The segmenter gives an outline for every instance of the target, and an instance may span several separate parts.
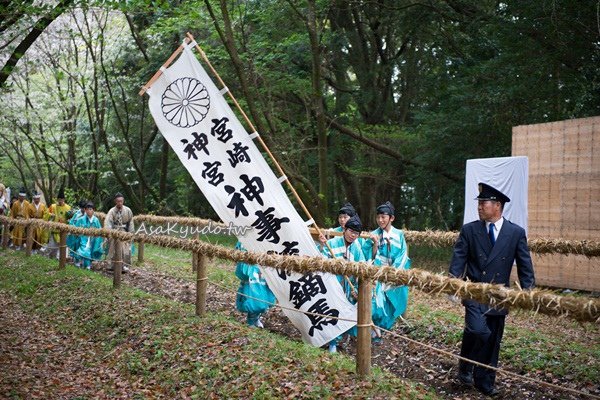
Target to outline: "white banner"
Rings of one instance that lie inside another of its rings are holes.
[[[504,157],[466,160],[466,161],[464,224],[479,219],[477,208],[479,203],[475,200],[478,194],[478,183],[482,182],[490,185],[509,197],[512,200],[504,205],[503,216],[512,222],[528,230],[528,158],[524,156]]]
[[[150,111],[161,132],[224,223],[252,227],[240,240],[248,251],[311,256],[320,256],[305,223],[294,208],[279,181],[219,91],[195,57],[191,46],[186,46],[179,59],[168,68],[148,90]],[[289,274],[270,268],[262,268],[267,283],[282,306],[356,321],[356,307],[348,302],[336,277],[330,274],[311,275]],[[354,326],[353,322],[309,315],[284,309],[284,313],[301,332],[304,341],[320,347]]]

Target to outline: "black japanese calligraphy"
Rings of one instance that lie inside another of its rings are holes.
[[[298,255],[299,253],[299,249],[295,247],[299,244],[297,241],[288,242],[290,241],[284,241],[282,244],[284,245],[284,249],[278,254],[285,255]]]
[[[303,276],[297,281],[290,281],[290,292],[289,299],[294,305],[298,309],[305,303],[309,301],[318,294],[323,294],[328,293],[320,275],[314,275],[310,273]]]
[[[261,206],[265,204],[260,196],[264,191],[264,186],[261,179],[258,177],[249,178],[248,175],[243,174],[239,178],[247,185],[239,191],[244,194],[246,198],[250,201],[256,200]]]
[[[220,141],[226,144],[233,136],[232,130],[227,128],[226,123],[230,120],[226,117],[219,119],[211,119],[214,125],[211,129],[211,135],[215,137]]]
[[[337,317],[339,316],[339,310],[335,309],[330,309],[329,305],[326,302],[326,298],[320,299],[308,309],[308,312],[316,313],[322,315],[313,315],[309,314],[307,315],[312,325],[308,332],[310,336],[314,336],[314,329],[323,331],[323,325],[337,325],[338,321]],[[324,316],[332,317],[333,318],[328,318]]]
[[[269,242],[279,244],[280,238],[277,233],[281,228],[282,223],[286,223],[290,221],[290,219],[286,217],[278,218],[274,216],[274,207],[270,207],[264,211],[260,210],[255,212],[255,214],[258,218],[251,225],[259,230],[257,241],[264,241],[265,239]]]
[[[224,186],[224,188],[229,195],[233,195],[230,202],[227,207],[235,211],[235,217],[237,218],[240,213],[244,216],[248,216],[249,214],[245,206],[244,205],[245,201],[242,197],[241,194],[235,191],[235,188],[229,185]]]
[[[209,156],[209,152],[206,147],[208,143],[208,137],[203,133],[199,134],[196,132],[191,132],[195,139],[191,143],[186,139],[182,139],[181,142],[185,144],[184,150],[188,155],[188,160],[193,157],[196,161],[198,158],[195,151],[204,151]]]
[[[216,187],[224,181],[224,174],[218,171],[218,167],[221,166],[221,162],[216,161],[211,163],[207,162],[203,163],[205,168],[202,172],[202,177],[208,180],[210,184]]]
[[[276,268],[277,275],[283,280],[287,280],[287,276],[288,277],[291,275],[284,270],[285,269],[280,268]]]
[[[249,148],[248,146],[242,146],[242,142],[238,142],[233,144],[233,150],[226,150],[229,155],[229,162],[234,169],[238,163],[244,162],[249,163],[251,160],[247,152]]]

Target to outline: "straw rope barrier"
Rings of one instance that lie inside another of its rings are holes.
[[[365,263],[353,263],[341,260],[327,260],[311,257],[290,257],[242,252],[194,240],[181,239],[164,236],[156,236],[138,235],[112,230],[88,228],[78,228],[63,224],[36,220],[11,220],[11,225],[46,227],[79,235],[96,236],[127,241],[145,242],[165,247],[201,252],[207,255],[227,259],[277,267],[296,272],[329,272],[337,274],[349,274],[390,283],[411,285],[430,293],[447,293],[479,300],[481,295],[485,296],[488,288],[487,297],[491,304],[501,305],[510,304],[519,308],[532,309],[542,313],[554,315],[563,315],[583,321],[600,321],[599,307],[600,301],[577,301],[582,299],[564,297],[534,290],[526,292],[512,290],[496,285],[470,283],[417,270],[399,271],[389,267],[382,268],[372,267]],[[383,331],[432,351],[460,360],[468,361],[502,374],[531,382],[536,384],[593,398],[600,398],[592,394],[546,382],[487,365],[481,364],[389,330],[379,328]],[[234,291],[216,283],[210,283],[229,291]],[[0,216],[0,222],[6,222],[7,218]],[[448,288],[457,289],[454,293],[448,292]],[[285,308],[280,305],[268,302],[276,307]],[[300,310],[284,308],[289,310],[306,313]],[[502,295],[498,296],[494,289],[499,290]],[[407,274],[397,274],[396,270]],[[329,318],[335,317],[320,315]],[[265,300],[253,298],[260,301]]]
[[[454,359],[468,362],[483,368],[489,369],[501,374],[515,378],[519,380],[524,380],[539,385],[584,396],[595,399],[600,399],[600,397],[593,394],[570,388],[547,382],[500,368],[478,362],[458,355],[451,352],[411,338],[402,334],[376,326],[373,322],[366,325],[357,325],[357,327],[364,326],[369,326],[374,330],[379,330],[406,341],[425,348],[430,351],[436,353],[441,354]],[[344,318],[310,312],[283,306],[278,303],[270,302],[244,293],[240,293],[223,285],[208,281],[213,285],[225,291],[264,303],[283,310],[287,310],[304,314],[317,316],[326,319],[331,319],[354,322],[358,321]]]
[[[531,252],[539,254],[572,254],[583,255],[587,257],[600,257],[600,241],[588,240],[572,240],[557,238],[539,238],[529,238],[528,243]],[[429,230],[423,231],[403,230],[405,238],[409,244],[436,247],[453,247],[460,234],[455,232]],[[216,227],[224,228],[228,227],[224,223],[211,220],[192,217],[173,217],[149,215],[138,215],[133,217],[136,223],[147,223],[160,225],[167,224],[177,224],[189,226],[202,227],[210,225]],[[342,234],[326,229],[322,229],[323,233],[330,236],[336,236]],[[107,214],[96,212],[96,216],[102,220]],[[367,237],[366,232],[360,236]]]
[[[133,241],[199,253],[211,257],[272,267],[303,274],[324,272],[372,280],[399,286],[407,285],[428,293],[450,294],[466,299],[471,299],[495,307],[518,308],[555,316],[562,316],[582,321],[600,322],[600,300],[558,295],[550,292],[536,289],[526,291],[510,289],[500,285],[468,282],[417,269],[401,270],[390,267],[374,267],[365,262],[357,263],[339,259],[326,259],[319,257],[285,256],[244,252],[200,241],[160,235],[142,235],[107,229],[81,228],[59,223],[36,220],[12,220],[6,217],[0,216],[0,222],[8,222],[13,225],[44,227],[77,235],[98,236],[128,242]]]

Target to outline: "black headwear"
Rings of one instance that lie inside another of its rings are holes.
[[[87,200],[81,199],[78,203],[79,208],[85,208],[86,204],[87,204]]]
[[[338,215],[340,215],[344,214],[349,216],[350,217],[355,216],[357,213],[355,209],[352,205],[351,203],[347,202],[339,209]]]
[[[85,204],[85,209],[90,208],[95,209],[95,206],[93,202],[89,201]]]
[[[122,198],[124,198],[123,194],[122,194],[119,192],[117,192],[114,197],[113,199]]]
[[[395,215],[395,209],[391,202],[387,201],[385,203],[377,207],[376,212],[378,214],[383,214],[393,216]]]
[[[357,232],[361,232],[362,230],[362,224],[360,219],[358,215],[354,215],[347,221],[345,225],[345,229],[350,229]]]
[[[498,190],[491,186],[487,184],[483,183],[479,183],[479,194],[476,198],[476,200],[489,200],[501,202],[503,204],[507,202],[510,202],[510,198]]]
[[[21,187],[19,191],[19,196],[25,196],[27,195],[26,190],[24,187]]]
[[[58,199],[65,199],[64,188],[65,187],[61,187],[58,193],[57,198]]]

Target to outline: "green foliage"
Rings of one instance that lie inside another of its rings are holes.
[[[47,196],[63,183],[80,198],[83,194],[108,208],[112,192],[122,191],[135,212],[146,211],[217,218],[173,152],[165,149],[147,109],[147,102],[136,93],[183,40],[186,32],[191,32],[246,112],[253,106],[252,118],[278,159],[284,162],[288,175],[302,177],[302,193],[310,193],[307,205],[322,223],[333,216],[341,203],[352,201],[367,227],[374,227],[374,206],[390,199],[398,208],[397,224],[413,229],[457,229],[462,223],[465,160],[511,155],[511,126],[600,115],[600,76],[596,5],[585,1],[434,2],[426,5],[402,0],[334,3],[316,0],[314,21],[309,20],[308,3],[273,0],[231,2],[162,0],[126,1],[75,2],[81,12],[65,13],[40,38],[15,68],[2,95],[4,112],[0,121],[0,163],[4,183],[12,187],[39,185]],[[319,194],[319,143],[313,97],[322,92],[325,117],[353,131],[355,135],[390,150],[386,153],[351,137],[327,123],[328,192]],[[10,1],[9,7],[24,14],[23,21],[48,6]],[[315,26],[319,48],[310,47],[309,21]],[[322,81],[312,82],[316,59]]]

